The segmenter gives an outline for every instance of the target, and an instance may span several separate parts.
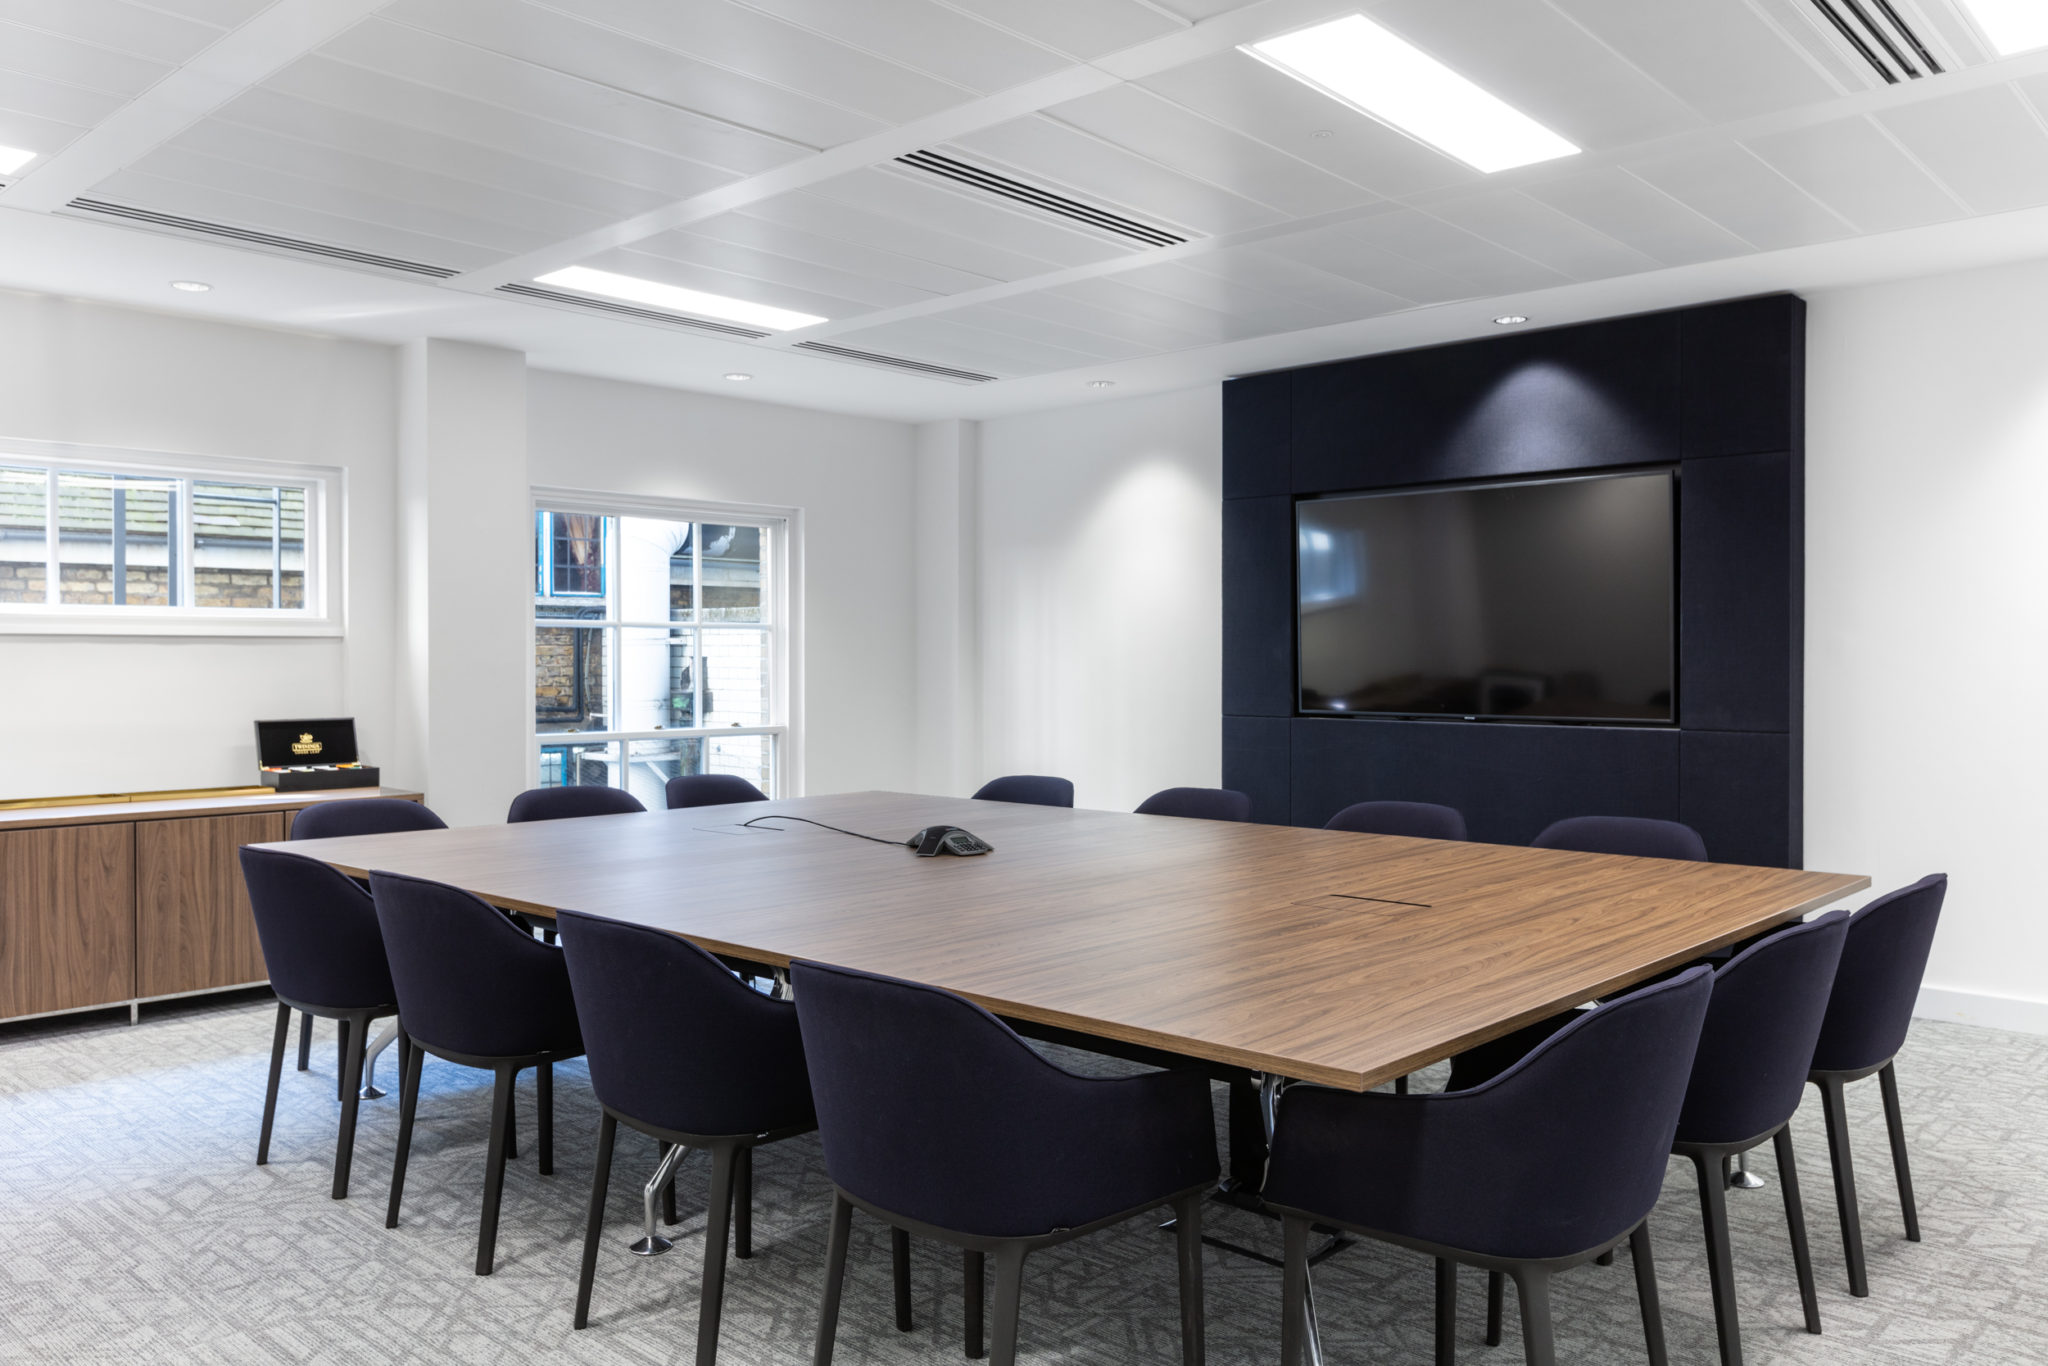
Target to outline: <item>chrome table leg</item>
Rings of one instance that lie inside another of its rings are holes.
[[[365,1059],[363,1081],[359,1094],[362,1099],[382,1099],[387,1093],[375,1084],[375,1071],[378,1058],[397,1038],[397,1026],[395,1021],[386,1025],[370,1044]]]
[[[645,1236],[630,1245],[629,1250],[639,1256],[657,1256],[672,1249],[672,1241],[656,1233],[656,1208],[662,1189],[673,1177],[676,1167],[692,1150],[677,1143],[668,1149],[643,1191]]]
[[[1271,1149],[1277,1120],[1277,1109],[1283,1081],[1275,1074],[1259,1074],[1259,1109],[1267,1146],[1267,1163],[1270,1168]],[[1304,1282],[1305,1298],[1305,1336],[1306,1356],[1309,1366],[1323,1366],[1324,1360],[1315,1305],[1312,1268],[1307,1268]]]
[[[1735,1156],[1733,1170],[1729,1176],[1728,1185],[1729,1189],[1752,1190],[1762,1189],[1765,1185],[1763,1178],[1749,1171],[1746,1165],[1746,1153],[1740,1153]]]

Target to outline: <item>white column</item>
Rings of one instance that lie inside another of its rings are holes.
[[[988,775],[981,773],[978,497],[979,423],[955,420],[920,424],[915,435],[915,567],[916,653],[915,774],[918,790],[941,795],[969,795]]]
[[[533,533],[527,451],[526,366],[521,352],[438,339],[407,342],[401,358],[398,505],[399,576],[398,755],[386,780],[421,787],[430,806],[454,826],[501,822],[510,799],[527,786],[533,702],[531,627]]]

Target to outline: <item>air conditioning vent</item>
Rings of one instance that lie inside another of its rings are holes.
[[[1857,57],[1875,71],[1888,85],[1942,73],[1943,67],[1918,34],[1903,19],[1891,0],[1810,0],[1832,30],[1849,45]]]
[[[937,152],[922,150],[895,158],[899,163],[1017,203],[1038,212],[1053,215],[1148,246],[1157,247],[1177,245],[1190,240],[1184,235],[1103,209]]]
[[[996,376],[905,358],[876,353],[815,341],[800,341],[794,348],[854,363],[904,371],[963,384],[990,382],[996,380]]]
[[[745,339],[759,339],[769,336],[769,332],[578,294],[516,283],[500,285],[496,291],[548,303],[598,311],[692,330]]]
[[[71,200],[67,208],[79,212],[124,220],[180,233],[193,234],[288,252],[444,280],[460,274],[459,270],[270,233],[87,198]]]

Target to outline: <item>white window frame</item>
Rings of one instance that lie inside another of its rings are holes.
[[[709,738],[766,734],[774,737],[775,796],[795,797],[804,794],[802,674],[802,511],[795,508],[602,493],[561,487],[534,486],[528,522],[536,526],[539,512],[587,513],[607,517],[643,517],[712,525],[751,525],[769,528],[769,621],[771,666],[768,706],[771,723],[748,727],[701,727],[540,733],[533,723],[529,701],[528,771],[532,782],[540,783],[542,747],[576,743],[607,744],[622,741]],[[541,620],[530,612],[528,619],[529,645],[526,651],[527,697],[534,698],[537,687],[537,666],[531,637]],[[699,629],[688,623],[612,621],[608,615],[601,629]],[[616,575],[608,575],[606,611],[620,586]]]
[[[305,487],[307,495],[304,561],[305,607],[284,609],[0,602],[0,633],[79,636],[243,637],[339,636],[345,634],[343,543],[346,473],[335,467],[0,437],[0,464],[70,473],[97,473],[257,485],[282,483]],[[190,499],[183,499],[178,519],[186,551],[186,573],[190,574]],[[53,518],[48,529],[53,560],[58,532]]]

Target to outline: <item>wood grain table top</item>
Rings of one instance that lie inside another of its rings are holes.
[[[806,958],[931,983],[1006,1016],[1202,1060],[1360,1091],[1868,888],[1867,876],[1587,854],[876,792],[671,811],[266,845],[319,858],[358,877],[376,868],[452,883],[502,907],[543,915],[565,907],[675,932],[710,950],[776,966]],[[995,846],[987,856],[932,858],[796,823],[743,830],[740,822],[779,811],[898,840],[931,823],[963,825]]]

